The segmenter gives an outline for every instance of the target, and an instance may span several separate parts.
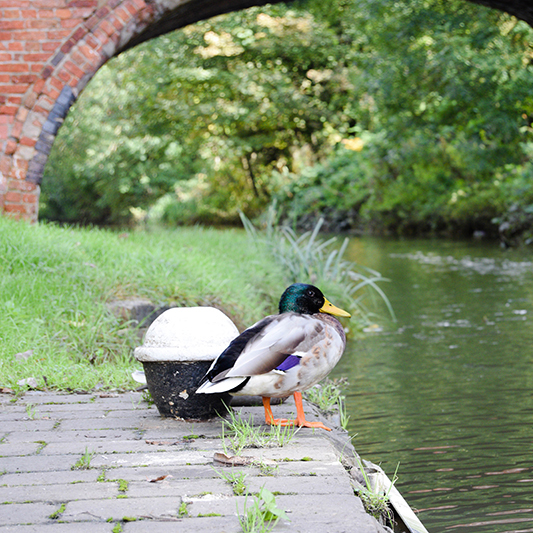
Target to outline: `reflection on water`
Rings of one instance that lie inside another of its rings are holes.
[[[350,383],[347,404],[351,417],[349,431],[356,436],[353,444],[363,457],[380,464],[391,476],[399,462],[397,486],[430,532],[533,532],[533,264],[531,254],[526,251],[502,251],[497,246],[478,243],[454,243],[430,240],[396,241],[364,238],[351,243],[350,258],[381,273],[391,281],[383,286],[397,314],[397,323],[380,320],[383,330],[351,342],[333,377],[347,376]]]

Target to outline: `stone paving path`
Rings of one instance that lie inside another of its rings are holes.
[[[276,505],[285,511],[291,521],[281,520],[273,530],[308,533],[373,533],[386,531],[364,511],[360,499],[353,493],[351,478],[339,460],[351,447],[345,434],[339,433],[331,435],[322,430],[301,429],[287,446],[246,450],[241,454],[255,458],[256,465],[228,467],[213,461],[214,453],[223,451],[220,420],[194,423],[160,417],[156,409],[143,401],[140,393],[110,395],[94,393],[87,395],[32,392],[16,400],[12,395],[0,394],[0,531],[54,533],[142,532],[155,530],[159,533],[174,532],[236,533],[241,531],[238,516],[254,499],[253,494],[265,487],[276,495]],[[246,473],[245,483],[250,496],[235,496],[231,486],[221,475],[231,473]],[[242,407],[243,416],[252,415],[259,425],[263,416],[262,407]],[[294,406],[274,406],[276,417],[294,413]]]

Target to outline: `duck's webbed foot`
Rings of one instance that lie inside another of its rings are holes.
[[[297,417],[295,420],[291,419],[274,419],[270,404],[270,397],[264,397],[262,398],[265,411],[265,421],[268,425],[291,426],[318,428],[330,431],[332,431],[321,422],[317,421],[307,421],[304,413],[301,393],[297,392],[294,395],[297,412]]]

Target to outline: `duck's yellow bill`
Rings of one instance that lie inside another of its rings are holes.
[[[351,315],[347,312],[337,307],[332,304],[326,299],[324,304],[320,309],[319,311],[325,313],[337,316],[344,317],[351,317]]]

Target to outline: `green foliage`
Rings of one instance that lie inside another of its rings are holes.
[[[530,200],[514,201],[508,191],[519,189],[519,177],[530,164],[531,125],[533,113],[531,51],[532,30],[527,25],[499,12],[462,2],[429,0],[391,2],[369,0],[357,3],[357,12],[349,12],[361,31],[362,39],[350,79],[358,98],[357,125],[353,130],[361,144],[354,147],[347,142],[336,150],[323,164],[295,175],[284,187],[281,199],[286,215],[304,226],[323,215],[337,228],[362,228],[400,233],[447,231],[470,233],[478,229],[494,234],[498,231],[493,219],[507,212],[500,220],[514,228],[528,226]]]
[[[299,430],[299,428],[292,426],[271,425],[267,432],[261,427],[255,426],[253,419],[243,418],[241,413],[235,414],[234,410],[228,409],[229,419],[223,419],[222,434],[222,443],[226,454],[228,454],[230,449],[237,455],[241,453],[244,448],[261,448],[277,446],[282,447],[288,444]],[[228,434],[225,433],[225,427]]]
[[[88,390],[98,386],[105,389],[134,387],[131,374],[136,365],[131,353],[140,341],[136,329],[110,312],[107,303],[114,300],[141,297],[149,299],[156,305],[162,304],[215,306],[224,310],[240,328],[276,311],[277,301],[286,285],[280,268],[265,251],[251,246],[244,231],[191,228],[123,234],[95,229],[78,229],[45,225],[32,226],[0,216],[0,309],[5,319],[0,324],[0,386],[21,390],[18,381],[32,377],[36,379],[38,389]],[[16,354],[30,354],[26,359]]]
[[[42,217],[55,220],[99,223],[124,223],[141,209],[145,209],[166,193],[166,197],[156,210],[168,223],[191,222],[236,221],[238,208],[253,213],[266,204],[277,185],[271,178],[272,170],[291,168],[302,146],[310,145],[315,159],[332,130],[345,127],[346,117],[341,108],[350,105],[344,69],[339,62],[343,48],[335,32],[323,21],[309,14],[304,6],[295,9],[281,5],[233,13],[194,25],[150,41],[116,58],[103,67],[76,104],[59,133],[43,182]]]
[[[259,490],[258,496],[253,499],[252,505],[248,505],[248,496],[246,497],[244,505],[244,514],[239,516],[239,520],[243,533],[268,533],[274,528],[279,519],[289,520],[286,512],[277,506],[274,494],[267,489],[263,487]]]
[[[243,213],[241,216],[242,222],[251,238],[260,246],[266,246],[279,265],[283,268],[288,284],[305,280],[318,286],[332,299],[353,314],[349,322],[359,329],[370,324],[371,313],[364,304],[366,297],[379,297],[386,305],[394,320],[394,313],[389,301],[378,283],[386,280],[378,272],[363,267],[351,261],[345,260],[343,256],[349,242],[348,238],[344,239],[342,245],[338,246],[335,236],[325,240],[318,236],[324,220],[320,218],[311,231],[297,235],[291,228],[277,223],[277,214],[275,206],[271,206],[267,213],[264,231],[259,232]]]
[[[43,181],[41,217],[53,220],[101,224],[122,224],[145,216],[172,224],[236,224],[239,210],[254,217],[277,197],[287,219],[307,229],[323,216],[327,227],[343,230],[356,229],[401,233],[485,231],[512,243],[523,233],[526,239],[533,237],[532,202],[529,194],[519,194],[531,173],[533,105],[532,28],[508,15],[460,0],[335,1],[309,0],[250,9],[213,18],[150,41],[115,58],[104,66],[75,104],[56,140]]]

